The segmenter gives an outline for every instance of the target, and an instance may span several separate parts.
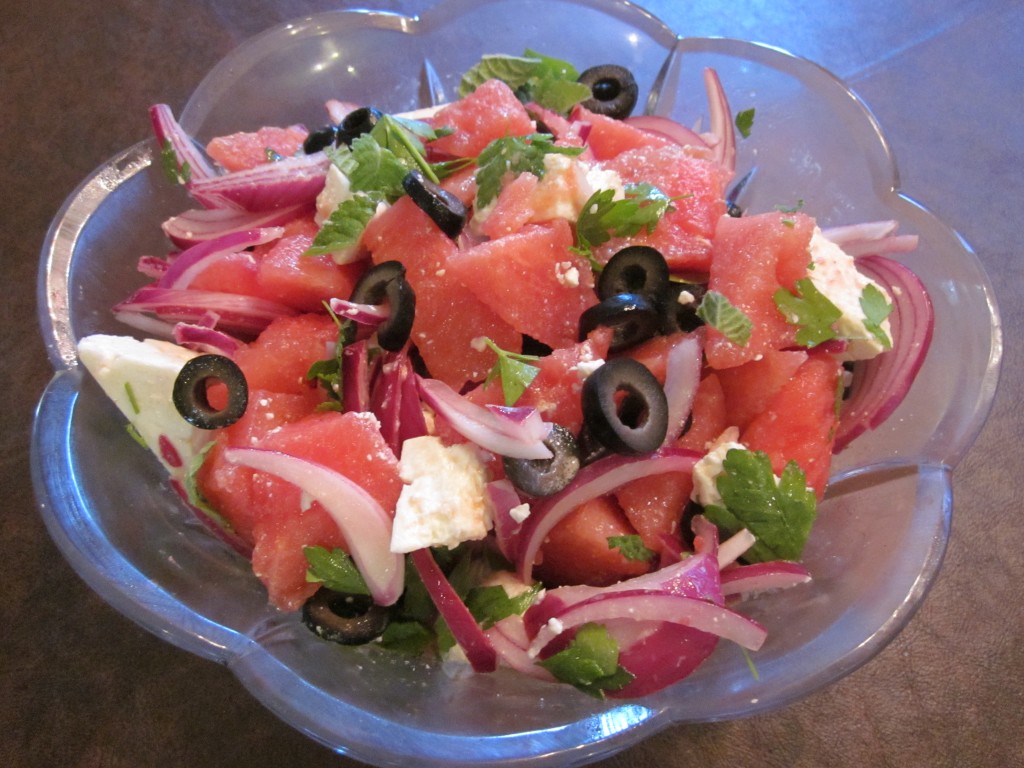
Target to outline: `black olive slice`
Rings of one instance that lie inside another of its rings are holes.
[[[623,294],[614,295],[587,309],[580,315],[579,340],[584,341],[590,332],[601,326],[613,328],[613,335],[609,351],[616,352],[629,348],[649,339],[657,334],[660,324],[660,318],[656,305],[649,299],[639,294]]]
[[[403,178],[403,188],[416,205],[428,215],[445,235],[454,240],[460,234],[466,223],[467,213],[466,207],[458,197],[429,180],[420,171],[412,170]]]
[[[362,135],[371,131],[383,116],[382,112],[374,107],[366,106],[354,110],[346,115],[338,126],[334,143],[338,146],[344,144],[350,146],[355,139]]]
[[[587,69],[579,76],[578,81],[591,87],[592,97],[580,104],[590,111],[616,119],[624,119],[630,115],[638,100],[638,86],[631,72],[624,67],[612,64],[606,64]]]
[[[191,424],[201,429],[219,429],[235,423],[246,411],[248,400],[248,386],[243,373],[236,363],[226,356],[214,354],[204,354],[192,358],[185,363],[175,379],[172,391],[172,400],[180,415]],[[214,408],[209,401],[207,393],[208,383],[221,381],[227,389],[227,405],[222,409]]]
[[[572,432],[560,425],[554,424],[551,433],[544,443],[555,454],[552,458],[535,460],[504,457],[503,462],[506,475],[516,488],[529,495],[539,497],[552,495],[566,487],[575,477],[581,465],[579,448]]]
[[[380,636],[389,624],[390,613],[386,607],[376,605],[369,596],[336,592],[322,587],[303,605],[303,620],[307,627],[322,639],[346,645],[358,645],[367,643]]]
[[[308,155],[313,154],[335,144],[337,135],[337,127],[333,125],[328,125],[308,134],[303,143],[303,152]]]
[[[705,284],[697,283],[671,282],[668,287],[660,305],[661,313],[661,333],[667,335],[677,332],[692,332],[705,323],[696,314],[706,292],[707,288]]]
[[[405,267],[399,261],[386,261],[374,266],[365,272],[353,289],[350,300],[355,303],[377,305],[387,302],[390,310],[388,318],[377,328],[377,341],[382,348],[389,351],[399,351],[409,339],[415,315],[416,296],[405,276]]]
[[[618,294],[639,294],[658,302],[668,285],[670,277],[669,266],[661,252],[653,247],[642,245],[632,245],[617,251],[605,265],[601,271],[598,279],[597,290],[599,298],[603,300]]]
[[[585,427],[591,437],[615,453],[626,454],[642,454],[655,450],[662,445],[667,434],[668,414],[667,400],[663,389],[652,373],[641,363],[630,358],[616,358],[597,368],[584,382],[581,396]]]

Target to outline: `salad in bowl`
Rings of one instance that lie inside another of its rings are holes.
[[[48,312],[54,355],[70,364],[45,396],[40,416],[64,425],[63,478],[75,478],[57,506],[87,511],[85,527],[47,520],[69,557],[115,606],[188,648],[228,662],[262,701],[321,740],[371,762],[407,757],[437,763],[472,741],[471,761],[497,762],[573,749],[587,760],[622,746],[661,723],[735,716],[783,704],[861,664],[906,622],[939,564],[949,523],[949,469],[981,423],[997,358],[983,275],[954,279],[975,295],[979,360],[952,380],[928,375],[945,347],[949,270],[977,271],[968,250],[927,213],[892,190],[885,147],[868,112],[826,73],[778,51],[746,43],[677,39],[647,17],[626,20],[621,5],[559,4],[553,12],[593,13],[613,40],[632,24],[652,40],[640,49],[605,47],[601,61],[532,41],[449,63],[444,39],[508,2],[423,19],[413,39],[425,52],[420,74],[368,92],[358,77],[303,89],[302,99],[321,99],[312,117],[290,97],[255,117],[246,90],[296,52],[268,32],[214,70],[179,117],[165,104],[151,108],[154,137],[117,161],[123,177],[94,220],[142,180],[160,238],[122,258],[131,269],[100,315]],[[306,22],[309,39],[397,35],[388,15],[331,14]],[[139,475],[89,469],[86,444],[99,438]],[[828,115],[851,136],[822,136],[792,122],[799,106],[806,122]],[[54,495],[58,476],[39,470],[43,495]],[[74,242],[79,264],[91,241]],[[380,738],[382,720],[400,737]],[[818,159],[794,166],[797,151]]]

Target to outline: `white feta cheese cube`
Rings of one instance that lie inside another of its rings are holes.
[[[152,339],[141,341],[131,337],[98,334],[85,337],[78,344],[78,358],[130,423],[140,437],[173,477],[179,479],[184,477],[193,458],[213,437],[213,431],[198,429],[181,417],[173,403],[172,396],[174,383],[182,366],[197,353],[169,342]]]
[[[839,357],[845,360],[870,359],[887,349],[865,326],[866,316],[860,303],[863,292],[867,286],[874,285],[891,303],[891,299],[883,288],[857,270],[854,258],[824,236],[817,226],[812,235],[810,245],[811,267],[808,274],[815,287],[838,308],[842,316],[832,325],[838,337],[847,341],[847,348]],[[890,323],[886,319],[880,326],[891,341]]]
[[[404,484],[396,508],[390,549],[394,553],[405,553],[431,546],[454,547],[465,541],[483,539],[492,526],[493,514],[492,505],[486,490],[487,475],[486,468],[474,447],[467,444],[446,446],[436,436],[424,436],[404,441],[398,472]]]

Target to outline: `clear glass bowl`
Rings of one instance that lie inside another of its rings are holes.
[[[861,438],[836,458],[834,479],[805,555],[813,583],[753,601],[743,609],[770,630],[753,676],[739,650],[724,643],[692,677],[657,694],[631,702],[602,701],[503,671],[492,675],[460,676],[434,664],[318,642],[293,616],[274,612],[246,563],[196,524],[168,486],[156,461],[131,440],[114,408],[76,363],[75,341],[90,332],[129,333],[111,317],[110,307],[141,282],[134,267],[138,255],[166,250],[158,223],[189,206],[183,191],[164,182],[149,139],[106,162],[71,195],[51,227],[42,256],[39,285],[40,321],[56,373],[38,406],[32,457],[40,510],[52,536],[74,568],[108,602],[153,633],[189,651],[225,663],[257,698],[289,723],[323,743],[370,764],[582,764],[619,750],[670,724],[736,718],[781,707],[847,674],[879,652],[910,619],[937,573],[948,537],[952,502],[951,471],[981,428],[994,394],[1001,351],[1000,325],[991,287],[970,247],[955,233],[899,190],[895,164],[878,125],[858,96],[820,67],[767,46],[733,40],[683,38],[631,3],[613,0],[451,0],[414,19],[371,10],[331,12],[279,26],[242,45],[208,75],[180,115],[185,128],[201,139],[267,124],[325,123],[324,101],[331,96],[399,112],[453,97],[460,74],[484,52],[520,53],[528,46],[586,67],[614,60],[634,70],[648,110],[694,124],[706,111],[701,75],[704,66],[717,68],[735,110],[757,108],[753,135],[739,144],[739,168],[758,165],[758,176],[744,202],[752,212],[798,201],[825,226],[894,217],[920,238],[920,249],[904,258],[926,283],[935,304],[936,329],[932,350],[907,400],[882,428]]]

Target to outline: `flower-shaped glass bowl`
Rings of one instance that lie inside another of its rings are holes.
[[[451,0],[414,19],[374,10],[329,12],[274,28],[241,46],[207,76],[179,116],[185,128],[199,139],[270,124],[323,124],[327,98],[373,104],[392,113],[452,99],[461,73],[484,53],[538,50],[585,67],[612,61],[630,67],[642,88],[640,108],[693,125],[707,119],[701,72],[716,68],[735,110],[756,108],[753,134],[739,143],[738,171],[757,165],[757,177],[742,201],[749,212],[798,201],[825,226],[895,218],[921,245],[902,259],[924,280],[936,308],[935,337],[927,360],[905,402],[882,427],[858,439],[835,459],[832,486],[805,554],[814,582],[749,602],[742,609],[767,627],[770,639],[755,656],[756,677],[739,649],[724,643],[689,679],[639,701],[603,701],[506,671],[476,676],[370,649],[343,648],[319,641],[293,616],[273,611],[248,564],[199,526],[170,489],[157,462],[129,437],[117,412],[76,363],[75,341],[90,332],[130,333],[113,319],[109,308],[141,282],[134,268],[139,255],[165,251],[159,223],[189,206],[183,191],[164,181],[153,141],[142,141],[103,165],[68,199],[47,236],[40,273],[40,320],[56,373],[38,408],[32,458],[40,511],[56,543],[81,576],[112,605],[152,632],[194,653],[226,663],[255,696],[291,724],[333,748],[375,764],[580,764],[614,752],[671,723],[728,719],[777,708],[832,682],[871,658],[905,625],[932,583],[944,553],[951,515],[951,471],[979,431],[994,394],[1001,350],[998,315],[988,281],[967,243],[899,190],[895,166],[880,128],[859,98],[823,68],[770,47],[736,40],[681,38],[656,19],[624,0]]]

